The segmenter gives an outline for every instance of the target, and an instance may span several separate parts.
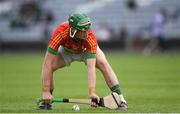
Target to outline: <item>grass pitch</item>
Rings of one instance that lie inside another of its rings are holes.
[[[118,110],[110,110],[102,108],[91,108],[85,105],[80,105],[81,110],[76,112],[77,113],[130,113],[134,112],[147,113],[167,113],[180,112],[180,54],[167,55],[157,54],[146,57],[139,54],[135,54],[107,53],[107,58],[118,76],[122,90],[130,108],[126,111]],[[44,111],[36,110],[36,104],[35,99],[41,97],[41,66],[43,59],[43,54],[34,54],[30,55],[22,54],[1,54],[0,57],[0,112],[3,113],[11,112],[12,113],[55,113],[74,113],[71,109],[74,104],[59,104],[57,103],[53,104],[53,110],[49,111]],[[54,76],[55,82],[55,86],[54,97],[77,98],[88,98],[88,87],[87,81],[86,68],[83,63],[74,62],[71,66],[57,71]],[[100,72],[97,70],[97,94],[100,96],[104,96],[110,93]]]

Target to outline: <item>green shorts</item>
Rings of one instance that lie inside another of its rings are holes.
[[[62,55],[65,62],[66,66],[70,66],[72,62],[76,61],[83,62],[86,64],[86,59],[84,55],[86,54],[84,52],[77,54],[76,54],[69,52],[66,50],[65,50],[61,45],[58,50],[58,54],[59,53]]]

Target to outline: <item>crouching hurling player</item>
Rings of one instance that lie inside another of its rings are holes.
[[[116,75],[112,69],[106,58],[104,54],[97,44],[96,37],[93,31],[90,27],[91,26],[91,22],[87,15],[83,13],[79,12],[73,12],[69,17],[68,21],[61,23],[56,29],[53,34],[51,39],[50,40],[48,48],[45,56],[43,65],[42,70],[42,97],[43,101],[42,104],[37,108],[42,109],[51,109],[52,107],[51,103],[52,105],[51,99],[53,98],[52,93],[54,88],[53,81],[53,73],[58,69],[68,66],[74,61],[81,61],[85,63],[87,68],[88,84],[89,92],[89,96],[92,100],[91,106],[96,107],[98,106],[96,101],[100,101],[99,100],[98,94],[97,96],[95,88],[96,88],[96,73],[95,69],[98,68],[102,73],[107,84],[111,91],[118,93],[121,100],[122,101],[119,107],[119,109],[127,109],[127,104],[122,94],[119,86],[119,82]]]

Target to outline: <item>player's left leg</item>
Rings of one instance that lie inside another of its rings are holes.
[[[154,51],[158,44],[158,41],[156,37],[152,37],[152,38],[147,45],[143,50],[143,54],[145,55],[149,55]]]
[[[104,77],[107,84],[111,90],[112,91],[118,93],[121,99],[123,104],[120,105],[124,105],[121,107],[127,109],[127,107],[126,100],[124,98],[120,89],[119,82],[116,75],[108,62],[104,54],[100,48],[98,46],[96,56],[97,56],[96,59],[96,66],[102,73]]]
[[[160,47],[162,52],[166,52],[168,48],[166,39],[165,38],[163,35],[161,35],[156,39],[158,39],[158,43]]]

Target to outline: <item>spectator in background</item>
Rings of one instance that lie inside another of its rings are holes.
[[[31,22],[38,22],[36,21],[40,20],[41,13],[41,9],[37,3],[33,0],[25,0],[20,6],[20,7],[17,12],[17,17],[11,21],[11,27],[24,27],[28,26]]]
[[[97,2],[99,0],[87,0],[87,2]]]
[[[180,13],[180,8],[178,6],[174,11],[172,15],[171,14],[171,18],[174,19],[171,21],[177,21],[178,17],[179,19]]]
[[[122,25],[120,25],[117,30],[118,30],[117,33],[117,35],[116,35],[119,40],[123,40],[127,37],[128,33],[126,27]]]
[[[102,22],[101,24],[100,22],[99,28],[97,32],[97,40],[102,41],[109,41],[112,35],[111,29],[106,22]]]
[[[44,41],[47,43],[49,40],[50,35],[51,37],[50,30],[50,24],[54,21],[54,17],[55,19],[53,12],[51,10],[47,10],[49,11],[45,12],[45,14],[43,14],[42,19],[43,25],[43,29],[44,39],[45,37]]]
[[[122,43],[122,46],[125,47],[125,42],[128,35],[128,33],[126,27],[124,25],[120,25],[117,30],[115,34],[115,38]]]
[[[127,6],[130,10],[134,10],[138,7],[137,6],[136,0],[127,0]]]
[[[25,1],[20,7],[19,12],[19,16],[21,16],[27,19],[28,20],[30,18],[35,20],[39,20],[40,18],[41,10],[38,4],[33,0],[25,0]]]
[[[167,11],[164,9],[160,9],[160,10],[157,14],[156,13],[153,21],[152,30],[152,38],[148,44],[143,51],[143,52],[145,55],[149,55],[157,46],[161,46],[159,47],[163,50],[161,51],[166,51],[167,49],[167,45],[166,40],[164,34],[163,27],[164,29],[164,24],[166,23],[167,19]]]
[[[0,16],[3,16],[8,14],[12,8],[12,3],[8,0],[0,0]]]

